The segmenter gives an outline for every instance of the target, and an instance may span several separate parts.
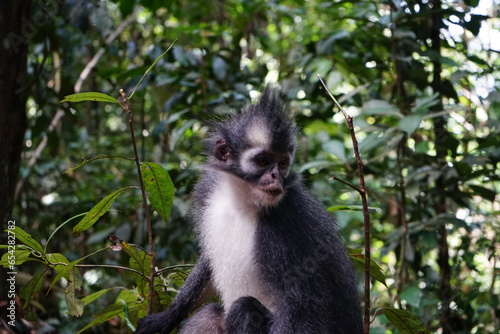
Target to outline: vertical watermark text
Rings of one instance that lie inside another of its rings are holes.
[[[15,232],[16,220],[9,220],[7,226],[7,242],[8,246],[7,255],[7,261],[9,266],[6,278],[7,294],[8,305],[7,310],[7,323],[12,326],[15,326],[16,318],[16,307],[15,303],[16,287],[16,278],[17,272],[15,271],[16,255],[16,243]]]

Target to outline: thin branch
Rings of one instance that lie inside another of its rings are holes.
[[[123,89],[120,89],[120,93],[122,98],[121,102],[123,109],[127,111],[129,127],[131,137],[134,151],[134,156],[138,174],[143,202],[148,233],[149,247],[149,254],[151,257],[150,265],[149,288],[147,311],[148,314],[150,314],[152,309],[152,305],[154,289],[155,267],[155,259],[153,235],[151,222],[145,187],[142,175],[141,166],[139,159],[137,147],[133,125],[133,120],[132,113],[130,107],[128,103],[127,96]]]
[[[370,284],[371,280],[370,271],[370,260],[371,256],[370,251],[370,220],[369,211],[366,194],[366,190],[363,169],[363,164],[359,152],[359,148],[353,124],[353,118],[349,115],[348,115],[329,90],[320,75],[318,73],[318,78],[327,92],[346,119],[351,137],[354,152],[357,165],[359,181],[360,181],[360,187],[359,191],[362,201],[364,222],[365,260],[365,273],[364,292],[365,296],[364,301],[364,334],[369,334],[370,324],[370,310],[371,306],[370,293]]]
[[[91,264],[77,264],[73,266],[75,267],[90,268],[94,268],[98,267],[101,268],[105,268],[118,269],[132,272],[137,274],[147,279],[147,277],[142,273],[141,272],[131,268],[122,266],[114,265]],[[66,266],[70,265],[68,263],[60,262],[48,262],[49,267],[50,266],[55,266],[59,265]]]
[[[327,93],[334,102],[335,104],[339,109],[341,111],[349,126],[349,120],[350,118],[352,123],[352,117],[348,115],[342,107],[337,101],[333,95],[327,87],[322,78],[318,73],[317,75],[320,81],[325,89]]]
[[[156,274],[159,275],[163,273],[164,272],[172,270],[179,268],[192,268],[195,266],[192,264],[186,264],[184,265],[175,265],[163,268],[157,271]]]
[[[141,276],[146,279],[148,279],[149,278],[139,271],[128,267],[115,265],[111,265],[91,264],[78,264],[74,266],[77,267],[84,267],[97,268],[95,267],[104,268],[109,268],[123,270],[132,272],[137,274]]]
[[[361,194],[361,189],[349,182],[334,176],[333,176],[329,179],[334,180],[336,180],[350,187],[355,190],[359,193]]]

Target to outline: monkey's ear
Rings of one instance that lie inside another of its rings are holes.
[[[219,160],[226,162],[229,158],[230,154],[230,149],[228,145],[224,139],[218,139],[216,142],[213,152],[215,157]]]

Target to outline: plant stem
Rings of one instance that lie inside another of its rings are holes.
[[[363,164],[359,152],[358,142],[355,133],[353,123],[353,118],[349,115],[348,115],[329,90],[320,75],[318,73],[318,77],[323,86],[336,105],[345,117],[349,130],[351,138],[353,144],[353,148],[357,165],[360,186],[358,191],[361,197],[363,209],[364,224],[365,258],[365,270],[364,277],[365,275],[364,290],[364,334],[369,334],[370,320],[370,310],[371,306],[370,295],[370,260],[371,256],[370,249],[370,220],[369,211],[366,194],[366,190],[363,169]]]
[[[132,272],[138,275],[147,279],[149,278],[139,271],[125,266],[114,265],[110,265],[104,264],[106,265],[94,264],[78,264],[74,266],[76,267],[80,267],[95,268],[107,268],[120,270]],[[55,263],[58,264],[65,264],[63,263]]]
[[[354,185],[344,180],[334,176],[333,176],[329,179],[334,180],[336,180],[350,187],[355,190],[359,193],[361,193],[361,189]]]
[[[152,305],[154,289],[155,267],[155,258],[153,236],[151,221],[150,217],[149,208],[147,202],[146,192],[141,170],[141,165],[139,159],[133,126],[133,119],[132,114],[127,98],[126,94],[121,88],[120,92],[122,99],[121,103],[123,108],[127,111],[130,133],[131,137],[134,151],[134,158],[136,165],[139,178],[140,185],[145,215],[148,234],[149,248],[149,255],[151,256],[150,267],[150,274],[148,278],[149,284],[149,288],[147,309],[147,313],[150,314],[152,310]]]

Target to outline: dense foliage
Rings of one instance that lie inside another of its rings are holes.
[[[190,192],[203,159],[200,143],[207,130],[205,121],[222,117],[256,96],[265,84],[279,84],[301,129],[296,167],[316,196],[328,206],[360,205],[359,195],[352,188],[330,179],[331,175],[358,184],[350,137],[343,119],[317,80],[320,73],[349,114],[353,116],[364,163],[370,205],[379,209],[372,213],[372,254],[386,276],[388,288],[374,280],[372,290],[372,308],[395,307],[411,311],[433,333],[495,333],[500,330],[499,231],[500,126],[499,59],[500,22],[495,1],[397,0],[393,1],[245,0],[190,1],[118,0],[35,1],[32,11],[35,32],[30,37],[28,71],[31,88],[27,108],[29,125],[26,133],[20,184],[13,215],[18,225],[44,246],[50,234],[65,221],[92,208],[100,200],[117,189],[138,184],[134,163],[118,157],[133,157],[126,113],[118,105],[92,102],[76,104],[57,103],[74,92],[97,91],[118,97],[120,87],[130,93],[152,62],[174,42],[174,47],[160,60],[139,87],[131,102],[141,161],[155,161],[167,170],[177,191],[168,225],[156,214],[152,214],[158,267],[196,262],[196,245],[187,218]],[[34,322],[50,324],[62,333],[74,333],[105,312],[121,311],[121,319],[113,318],[88,332],[113,332],[124,323],[122,305],[115,301],[118,294],[132,306],[143,291],[130,274],[93,266],[78,269],[83,277],[80,297],[108,288],[115,288],[86,306],[80,319],[68,316],[62,290],[56,285],[46,298],[44,288],[30,308]],[[148,245],[140,192],[134,189],[116,199],[112,209],[89,230],[75,237],[71,230],[78,219],[59,229],[47,246],[47,251],[63,254],[70,262],[105,247],[111,233],[131,244]],[[355,211],[338,211],[339,227],[349,248],[363,248],[362,214]],[[83,260],[85,264],[129,265],[129,257],[122,252],[104,251]],[[398,333],[383,314],[376,315],[370,333]],[[18,268],[27,281],[45,268],[29,261]],[[184,272],[175,271],[165,279],[172,297]],[[102,155],[115,157],[97,160],[64,174],[81,161]],[[51,269],[46,274],[47,285],[58,275]],[[146,310],[130,314],[133,323]]]

